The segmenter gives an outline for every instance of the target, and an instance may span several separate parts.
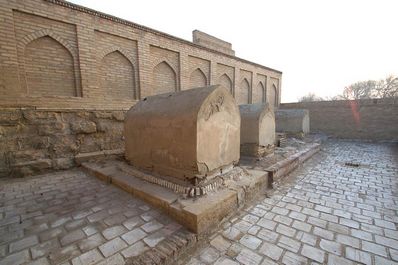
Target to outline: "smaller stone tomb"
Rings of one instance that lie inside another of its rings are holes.
[[[241,117],[241,154],[245,156],[252,156],[259,157],[273,152],[275,141],[275,119],[273,110],[270,108],[269,104],[248,104],[239,106]]]
[[[291,134],[306,134],[310,132],[310,122],[309,111],[306,109],[280,109],[275,112],[276,131]]]
[[[239,151],[240,139],[240,119],[239,110],[231,94],[224,88],[218,85],[187,90],[174,93],[169,93],[147,97],[140,101],[128,111],[125,121],[125,138],[126,142],[125,151],[126,160],[135,167],[148,172],[159,178],[184,186],[193,187],[204,185],[213,178],[232,166],[239,161],[240,155]]]

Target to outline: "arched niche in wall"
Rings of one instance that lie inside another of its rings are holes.
[[[199,68],[197,68],[191,73],[190,78],[190,88],[201,87],[207,86],[208,83],[207,80],[206,76],[203,71]]]
[[[270,89],[270,93],[268,97],[269,103],[273,108],[276,108],[278,103],[278,92],[277,88],[274,83]]]
[[[101,87],[104,92],[105,98],[122,99],[137,99],[137,93],[135,83],[135,71],[133,63],[119,50],[113,50],[105,55],[101,60],[100,64],[101,82]]]
[[[24,51],[25,51],[25,58],[24,69],[27,88],[27,94],[35,96],[77,96],[75,75],[74,60],[70,50],[57,40],[51,36],[47,35],[44,35],[33,40],[26,44]]]
[[[254,92],[253,90],[253,98],[252,103],[258,103],[265,102],[265,95],[266,95],[265,91],[265,87],[263,83],[264,82],[259,81],[255,90]]]
[[[248,80],[245,77],[241,82],[241,83],[238,94],[237,100],[238,104],[249,104],[250,89],[250,85]]]
[[[219,80],[219,84],[226,88],[230,91],[231,94],[233,94],[233,84],[231,78],[226,74],[224,74],[220,76]]]
[[[154,95],[159,94],[178,91],[177,90],[177,78],[176,73],[170,65],[170,64],[165,61],[162,61],[154,67],[152,76],[153,80],[152,84],[153,86],[153,93]]]

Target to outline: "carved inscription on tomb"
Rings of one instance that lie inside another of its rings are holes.
[[[216,99],[210,102],[204,111],[204,117],[206,121],[215,113],[218,112],[220,112],[224,101],[224,96],[220,95],[216,98]]]

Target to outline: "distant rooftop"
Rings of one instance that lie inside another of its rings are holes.
[[[235,56],[235,52],[232,48],[232,44],[208,34],[198,30],[195,30],[191,33],[193,33],[193,43],[212,49],[216,50],[220,52],[234,56]]]

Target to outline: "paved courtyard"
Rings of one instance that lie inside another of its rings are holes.
[[[180,264],[330,264],[398,264],[398,155],[396,146],[358,142],[328,141],[322,151],[284,180],[263,200],[247,207],[228,220],[220,230],[209,237],[209,243],[186,259],[180,259]],[[165,240],[174,233],[186,230],[169,218],[144,202],[119,189],[87,175],[77,169],[43,175],[24,179],[0,180],[0,264],[110,264],[114,265],[123,264],[128,257],[135,256]]]
[[[324,146],[322,151],[302,167],[290,175],[269,198],[247,208],[224,225],[224,228],[212,235],[207,246],[197,251],[185,264],[213,264],[224,265],[243,264],[247,265],[290,264],[398,264],[398,157],[397,148],[390,145],[355,142],[330,141]]]
[[[123,264],[127,257],[135,256],[155,245],[183,227],[140,200],[136,199],[129,194],[111,185],[107,185],[95,178],[87,175],[77,169],[30,178],[4,181],[0,181],[0,265],[35,264],[65,264],[82,265],[90,264],[113,265]]]

